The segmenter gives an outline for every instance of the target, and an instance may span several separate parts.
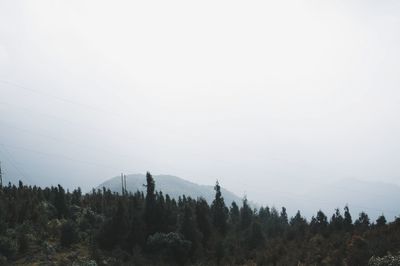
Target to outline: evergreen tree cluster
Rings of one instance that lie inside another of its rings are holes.
[[[334,214],[329,219],[321,210],[308,222],[298,210],[295,216],[289,218],[284,206],[280,210],[266,206],[253,210],[245,197],[241,204],[233,202],[227,206],[224,200],[219,183],[215,184],[215,200],[209,205],[203,198],[193,199],[183,195],[176,200],[156,190],[156,185],[150,173],[146,173],[146,192],[127,193],[120,195],[104,188],[83,195],[79,188],[71,192],[61,186],[44,188],[27,186],[19,182],[18,186],[10,184],[0,188],[0,264],[20,263],[25,264],[34,263],[76,265],[85,260],[91,265],[369,265],[378,265],[381,261],[398,259],[395,254],[400,251],[400,218],[388,223],[383,215],[372,224],[367,214],[363,212],[353,221],[348,207],[334,210]]]

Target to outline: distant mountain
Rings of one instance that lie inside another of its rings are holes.
[[[400,217],[400,188],[398,185],[381,182],[375,182],[363,181],[355,179],[345,179],[338,181],[330,183],[332,184],[318,186],[310,190],[303,196],[301,205],[297,207],[301,210],[305,210],[309,216],[311,210],[313,210],[312,215],[315,215],[318,209],[322,209],[329,218],[333,213],[335,208],[339,208],[343,214],[343,207],[348,204],[354,220],[358,218],[358,214],[362,211],[366,212],[374,223],[379,215],[384,214],[388,220],[393,220],[395,216]]]
[[[304,193],[300,193],[291,199],[279,194],[265,194],[270,198],[271,202],[265,202],[266,205],[273,206],[274,202],[279,211],[281,206],[287,207],[289,215],[293,215],[298,210],[309,219],[320,209],[330,218],[333,213],[335,208],[339,208],[343,214],[344,205],[349,206],[354,221],[358,218],[358,214],[362,211],[366,211],[373,223],[379,215],[384,214],[388,220],[393,220],[395,216],[400,217],[400,188],[398,185],[379,182],[371,182],[354,179],[345,179],[333,182],[328,185],[318,185]],[[202,197],[211,203],[215,195],[214,187],[210,185],[199,185],[175,176],[167,175],[155,175],[156,190],[167,194],[176,199],[183,194],[193,198]],[[145,175],[141,174],[136,174],[132,175],[127,175],[127,190],[133,192],[145,190],[144,184],[146,183]],[[98,188],[106,187],[115,192],[121,192],[121,180],[119,175],[110,179],[98,186]],[[233,200],[241,206],[242,199],[233,193],[223,188],[222,189],[222,194],[228,207]],[[250,204],[257,207],[256,204]]]
[[[162,191],[164,195],[167,194],[171,197],[177,199],[181,195],[189,196],[195,199],[202,196],[208,203],[212,202],[215,196],[214,186],[196,184],[178,177],[170,175],[153,175],[155,182],[157,191]],[[146,179],[144,174],[133,174],[126,176],[126,182],[127,190],[132,192],[141,191],[145,191],[145,187],[142,185],[146,184]],[[121,177],[117,176],[106,181],[99,185],[98,188],[102,188],[104,187],[108,188],[112,191],[121,193]],[[242,199],[233,193],[221,187],[222,196],[224,197],[225,203],[229,207],[233,200],[240,206]]]

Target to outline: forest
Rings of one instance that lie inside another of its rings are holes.
[[[285,207],[264,206],[257,209],[252,208],[245,197],[241,203],[225,203],[219,183],[215,184],[215,197],[211,205],[201,198],[194,199],[183,195],[176,200],[158,190],[151,174],[147,172],[146,181],[146,192],[128,192],[114,193],[104,188],[83,194],[80,188],[70,191],[66,190],[61,186],[44,188],[24,185],[20,180],[18,185],[9,184],[0,188],[0,265],[204,265],[400,265],[400,217],[388,223],[383,215],[373,222],[364,211],[357,217],[352,217],[348,205],[340,209],[332,210],[333,214],[328,216],[320,210],[308,221],[299,211],[292,217],[288,217]]]

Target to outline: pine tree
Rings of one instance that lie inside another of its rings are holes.
[[[251,226],[250,235],[249,239],[248,240],[248,244],[250,249],[254,249],[259,247],[263,245],[265,240],[263,232],[260,224],[256,221],[254,221]]]
[[[316,217],[312,217],[312,219],[310,225],[312,231],[316,233],[325,233],[328,225],[327,216],[320,210],[319,210]]]
[[[291,234],[294,235],[296,235],[303,236],[305,233],[308,225],[306,219],[302,217],[300,211],[297,211],[296,215],[295,216],[291,218],[290,223]]]
[[[129,228],[126,210],[124,203],[122,198],[119,198],[116,211],[112,216],[112,218],[105,222],[100,231],[98,235],[98,239],[99,243],[102,248],[111,250],[118,245],[122,246],[125,245],[125,240],[127,237],[129,232]]]
[[[68,247],[72,244],[78,240],[78,235],[76,226],[74,222],[70,220],[67,221],[67,222],[62,225],[61,229],[60,244],[64,247]]]
[[[157,219],[158,219],[157,215],[156,204],[155,184],[154,180],[152,176],[149,172],[147,172],[146,177],[146,191],[145,204],[144,217],[147,229],[147,236],[148,236],[156,232]]]
[[[267,223],[269,220],[271,215],[270,210],[270,209],[267,205],[265,208],[263,207],[260,208],[259,213],[259,217],[261,221],[263,224],[267,224]]]
[[[210,211],[209,207],[207,203],[203,198],[199,198],[197,201],[196,206],[196,217],[197,223],[199,230],[202,234],[202,242],[203,246],[206,246],[209,239],[211,235],[211,228],[210,215]]]
[[[347,204],[344,209],[345,213],[344,211],[344,220],[343,222],[345,231],[348,232],[350,232],[353,228],[352,218],[348,207]]]
[[[338,231],[343,229],[344,225],[344,219],[340,212],[339,208],[335,209],[335,213],[332,215],[330,223],[330,227],[334,230]]]
[[[286,208],[284,207],[282,207],[280,215],[280,218],[282,225],[286,227],[288,224],[288,216],[286,210]]]
[[[216,192],[215,197],[215,198],[212,203],[211,210],[212,210],[213,224],[222,235],[226,235],[225,234],[227,230],[227,215],[225,203],[221,193],[221,189],[219,185],[218,180],[214,188]]]
[[[359,215],[359,217],[355,222],[354,224],[355,228],[359,230],[364,231],[368,229],[370,225],[370,220],[368,216],[365,212],[361,212]]]
[[[66,217],[67,213],[67,210],[65,196],[65,191],[61,185],[58,185],[58,189],[56,188],[55,190],[56,192],[54,206],[55,206],[57,210],[58,219]]]
[[[387,221],[386,220],[385,216],[382,214],[382,215],[378,217],[376,221],[376,225],[379,227],[385,226]]]
[[[191,256],[195,253],[194,252],[198,245],[198,233],[196,229],[196,225],[191,208],[187,205],[184,208],[183,219],[182,219],[180,231],[186,240],[189,240],[191,243],[191,249],[190,254]]]
[[[239,222],[240,216],[240,214],[238,206],[235,201],[233,201],[230,208],[229,214],[230,218],[230,222],[235,226]]]
[[[243,230],[247,228],[251,225],[252,221],[253,212],[248,204],[247,199],[245,196],[243,200],[243,205],[241,209],[240,210],[240,228]]]

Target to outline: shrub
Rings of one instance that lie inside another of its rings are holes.
[[[174,260],[177,264],[182,265],[187,260],[191,246],[191,242],[185,239],[179,234],[174,232],[166,233],[156,233],[150,236],[147,242],[147,245],[150,252],[155,252],[160,253],[167,259]]]
[[[400,265],[400,255],[392,256],[394,255],[386,255],[388,256],[380,257],[371,257],[368,263],[368,266],[395,266]]]
[[[63,247],[68,247],[72,244],[76,242],[78,238],[77,233],[76,227],[75,223],[69,220],[70,221],[68,221],[62,225],[61,230],[60,242]]]
[[[346,262],[350,265],[367,265],[369,259],[371,255],[370,254],[369,250],[368,243],[366,240],[359,236],[355,235],[356,236],[353,236],[348,245],[347,249],[348,255],[346,259]]]
[[[14,257],[17,253],[18,249],[17,241],[9,236],[5,235],[7,236],[0,236],[0,253],[9,259]]]

